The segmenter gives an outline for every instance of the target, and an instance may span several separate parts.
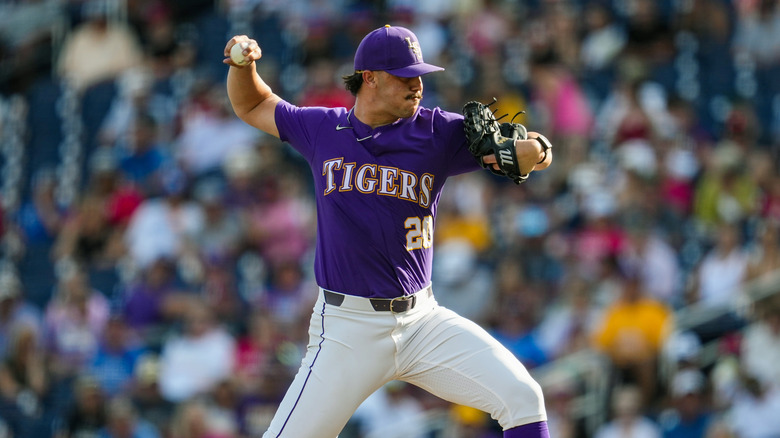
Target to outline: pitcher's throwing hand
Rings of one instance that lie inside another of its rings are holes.
[[[247,65],[261,58],[262,52],[259,46],[255,40],[251,39],[244,35],[233,37],[227,44],[224,51],[224,56],[226,57],[223,61],[223,63],[239,68]]]

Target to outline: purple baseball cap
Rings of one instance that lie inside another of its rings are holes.
[[[410,78],[437,71],[442,71],[444,68],[424,63],[419,43],[415,34],[404,27],[386,25],[371,32],[363,38],[357,49],[354,61],[354,67],[357,72],[365,70],[378,71],[383,71],[399,77]]]

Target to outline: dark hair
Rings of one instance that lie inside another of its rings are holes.
[[[359,90],[363,83],[362,72],[357,72],[346,76],[341,76],[345,84],[345,88],[354,96],[356,96]]]

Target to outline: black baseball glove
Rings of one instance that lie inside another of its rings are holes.
[[[527,139],[527,130],[522,124],[509,122],[499,123],[489,106],[475,101],[470,101],[464,105],[462,112],[464,116],[464,130],[467,138],[469,150],[475,157],[483,168],[487,168],[495,174],[508,177],[518,185],[528,179],[529,173],[524,174],[520,172],[515,146],[515,139]],[[484,163],[484,157],[493,154],[500,169],[494,169],[492,165]]]

